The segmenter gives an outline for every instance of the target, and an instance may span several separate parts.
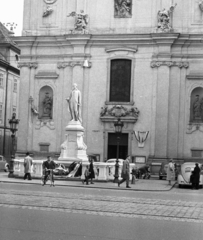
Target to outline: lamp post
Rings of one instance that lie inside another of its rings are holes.
[[[13,176],[12,175],[14,171],[13,168],[15,156],[16,146],[16,142],[15,135],[18,129],[19,119],[16,119],[16,113],[13,113],[12,115],[12,119],[9,119],[10,128],[11,134],[12,132],[11,137],[12,141],[11,152],[11,159],[9,169],[9,176]]]
[[[116,135],[117,133],[117,148],[116,161],[115,168],[114,183],[118,183],[119,179],[118,180],[119,176],[119,148],[120,136],[122,133],[122,129],[124,125],[123,122],[122,123],[119,117],[116,122],[114,123],[115,131]]]

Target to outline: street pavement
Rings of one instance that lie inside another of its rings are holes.
[[[169,186],[167,181],[161,181],[157,179],[137,181],[135,185],[131,184],[132,189],[126,189],[124,184],[119,187],[115,184],[111,182],[97,182],[91,185],[84,185],[79,181],[68,181],[56,180],[56,187],[42,186],[39,179],[35,179],[30,181],[19,178],[8,178],[6,173],[0,173],[0,240],[20,240],[24,239],[31,240],[39,240],[43,239],[56,240],[80,240],[84,239],[93,240],[122,240],[126,239],[133,240],[160,240],[182,239],[187,240],[198,240],[203,238],[203,197],[202,190],[197,191],[189,189],[178,189],[175,185]]]

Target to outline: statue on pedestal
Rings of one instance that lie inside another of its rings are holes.
[[[71,121],[80,121],[80,123],[82,123],[81,112],[81,92],[78,90],[76,82],[75,84],[74,82],[72,91],[71,93],[69,97],[69,98],[66,99],[68,103],[68,106],[71,117]]]

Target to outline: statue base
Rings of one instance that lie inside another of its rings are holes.
[[[84,129],[80,122],[72,120],[72,121],[69,122],[65,129],[66,131],[66,140],[62,143],[61,148],[61,153],[59,159],[58,157],[58,161],[66,163],[70,163],[75,161],[82,162],[86,162],[88,161],[87,152],[86,154],[87,147],[84,142],[83,139],[84,133]]]

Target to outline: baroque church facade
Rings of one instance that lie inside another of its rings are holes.
[[[87,154],[96,154],[98,161],[105,161],[110,158],[116,158],[117,138],[114,128],[115,121],[120,118],[124,125],[120,139],[119,157],[124,158],[126,154],[133,155],[133,161],[143,161],[151,157],[157,158],[196,159],[203,156],[203,59],[203,1],[185,0],[90,0],[24,0],[24,13],[23,36],[14,38],[21,50],[21,56],[19,64],[21,75],[20,98],[18,141],[17,152],[22,153],[29,151],[35,155],[46,154],[60,154],[61,146],[65,138],[65,128],[70,120],[70,116],[66,99],[70,93],[75,82],[81,92],[82,100],[81,108],[82,116],[82,124],[85,129],[84,141],[87,146]]]

